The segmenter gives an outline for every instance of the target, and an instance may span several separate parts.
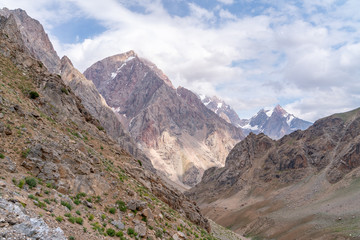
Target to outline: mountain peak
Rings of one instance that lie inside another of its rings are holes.
[[[65,55],[61,58],[61,63],[62,67],[64,65],[70,64],[69,65],[73,67],[73,65],[70,59]]]
[[[287,114],[286,110],[285,110],[278,104],[277,104],[273,111],[282,115],[283,115]]]

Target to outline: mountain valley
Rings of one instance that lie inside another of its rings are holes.
[[[174,240],[193,239],[211,240],[290,239],[360,239],[360,209],[358,200],[360,196],[360,108],[322,118],[312,123],[296,117],[278,105],[271,109],[262,109],[250,119],[241,119],[233,109],[221,99],[197,94],[181,86],[175,87],[170,79],[152,62],[141,57],[133,50],[107,57],[94,63],[81,73],[67,56],[59,57],[41,23],[27,15],[24,10],[2,8],[0,15],[0,239],[122,239]]]

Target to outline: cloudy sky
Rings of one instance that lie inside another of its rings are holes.
[[[336,112],[351,110],[360,106],[360,1],[356,0],[201,0],[194,1],[174,0],[10,0],[1,0],[0,6],[11,9],[22,8],[32,17],[37,19],[43,24],[60,56],[67,54],[79,70],[83,71],[93,63],[106,57],[133,49],[140,56],[151,60],[169,76],[175,86],[184,86],[196,92],[221,97],[235,109],[241,118],[250,117],[263,107],[271,107],[279,103],[287,110],[302,118],[312,121]]]

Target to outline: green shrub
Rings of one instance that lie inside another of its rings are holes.
[[[71,211],[73,208],[73,207],[70,203],[63,201],[61,201],[61,205],[65,206],[66,207]]]
[[[115,232],[116,233],[114,229],[110,228],[109,227],[106,231],[107,235],[112,237],[115,236]]]
[[[67,96],[69,94],[68,90],[64,87],[62,87],[61,90],[61,92],[66,94]]]
[[[127,208],[125,202],[124,202],[120,200],[119,200],[115,203],[117,204],[120,211],[125,212],[126,212]]]
[[[5,157],[1,152],[0,155],[0,159],[4,159]]]
[[[116,208],[113,207],[109,209],[109,213],[114,214],[116,213]]]
[[[44,199],[44,202],[48,204],[50,204],[50,200],[48,199]]]
[[[90,214],[88,218],[90,222],[91,221],[94,219],[94,215],[92,214]]]
[[[74,204],[78,205],[82,202],[78,199],[75,199],[73,200]]]
[[[29,96],[31,99],[35,99],[39,97],[39,94],[35,91],[31,91],[29,92]]]
[[[75,219],[76,223],[80,224],[81,226],[83,223],[83,219],[80,217],[76,217]]]
[[[24,158],[26,158],[30,152],[30,149],[27,149],[21,152],[21,156]]]
[[[68,240],[75,240],[75,237],[71,236],[69,236]]]
[[[30,187],[30,189],[37,186],[37,182],[35,178],[31,177],[26,177],[25,180],[26,184]]]
[[[104,221],[106,217],[106,215],[104,214],[102,214],[101,217],[102,220]]]
[[[117,231],[119,232],[116,232],[115,236],[119,237],[123,237],[124,235],[122,231]]]
[[[76,218],[72,216],[71,216],[68,218],[69,222],[74,223],[75,223]]]
[[[22,178],[19,182],[18,187],[22,189],[25,183],[25,180],[23,179]]]
[[[63,221],[63,217],[62,216],[58,216],[57,218],[56,216],[56,221],[61,222]]]
[[[65,213],[64,216],[67,217],[71,217],[72,216],[71,213]]]
[[[76,214],[81,215],[81,213],[78,209],[76,212]]]
[[[135,234],[135,230],[132,228],[128,228],[127,230],[127,234],[130,236],[134,235]]]

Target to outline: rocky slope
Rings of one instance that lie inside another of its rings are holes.
[[[279,139],[285,135],[289,134],[297,130],[304,130],[313,124],[311,122],[305,121],[294,116],[294,115],[287,112],[278,104],[273,110],[268,110],[262,109],[254,116],[251,119],[247,120],[244,119],[241,121],[239,126],[243,129],[244,133],[249,134],[247,133],[252,132],[256,134],[261,133],[265,134],[273,139]]]
[[[174,181],[191,186],[197,183],[200,179],[204,170],[210,167],[223,165],[226,156],[234,144],[243,138],[241,130],[226,122],[204,106],[195,94],[182,87],[175,89],[169,79],[153,64],[146,60],[140,58],[131,50],[130,52],[106,58],[94,64],[85,71],[84,75],[93,82],[108,104],[114,111],[135,140],[141,144],[152,162],[155,168],[161,171]]]
[[[190,190],[187,194],[200,203],[204,213],[217,222],[238,232],[267,239],[339,239],[345,236],[360,236],[360,232],[356,226],[360,220],[360,211],[357,205],[357,199],[360,195],[359,187],[360,171],[360,144],[360,108],[347,113],[337,114],[319,120],[305,131],[296,131],[277,141],[271,139],[263,134],[256,135],[251,133],[241,142],[236,145],[227,158],[225,168],[212,168],[206,171],[201,182],[195,187]]]
[[[53,75],[47,71],[43,64],[31,57],[31,53],[23,42],[15,18],[12,14],[9,18],[0,17],[0,135],[1,139],[0,154],[0,237],[6,239],[112,239],[115,235],[121,239],[133,238],[194,239],[199,237],[212,238],[204,229],[210,230],[209,223],[201,214],[198,208],[181,193],[166,184],[158,177],[142,167],[142,163],[131,156],[101,130],[99,121],[92,117],[80,101],[58,75]]]
[[[20,39],[24,43],[27,50],[29,50],[31,56],[41,61],[50,72],[55,73],[60,73],[65,84],[71,88],[67,90],[65,89],[62,90],[66,93],[71,90],[80,98],[87,111],[100,122],[99,128],[104,128],[109,135],[118,143],[132,155],[141,160],[146,168],[154,172],[155,170],[147,156],[139,149],[134,141],[125,130],[116,116],[99,93],[93,83],[87,79],[74,67],[69,59],[65,56],[60,60],[41,24],[37,20],[33,19],[26,14],[26,12],[20,9],[14,10],[10,10],[4,8],[0,11],[0,15],[8,16],[12,15],[20,32]]]

